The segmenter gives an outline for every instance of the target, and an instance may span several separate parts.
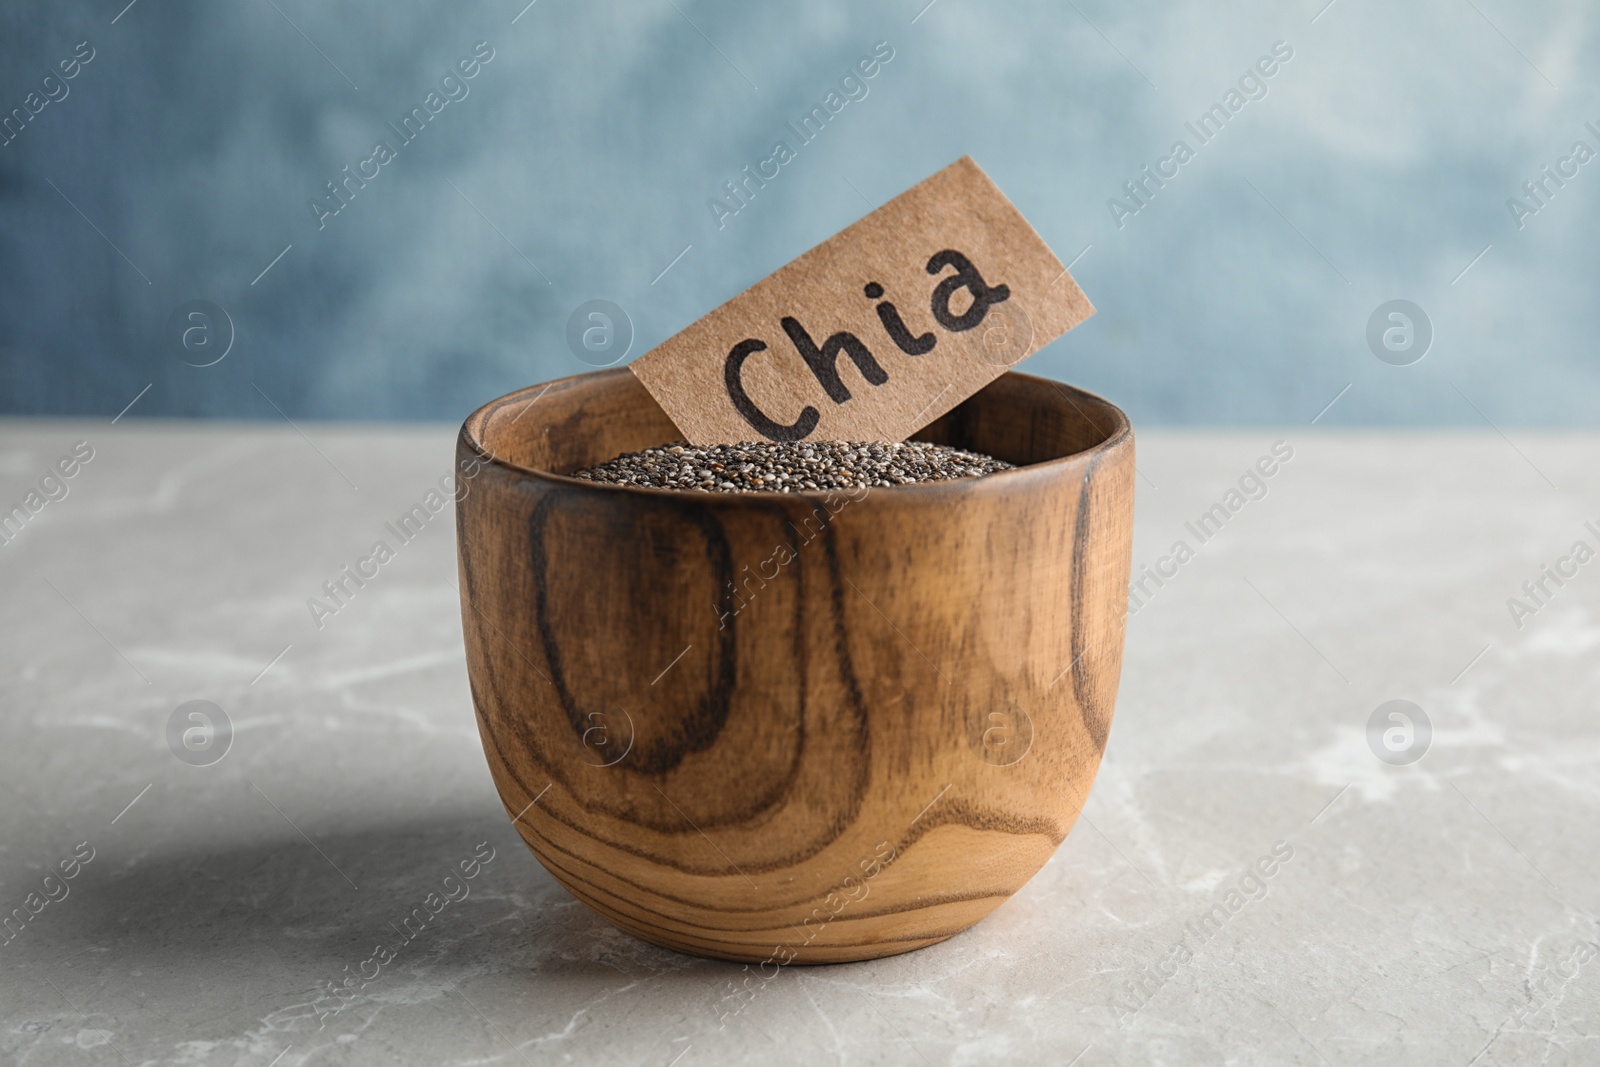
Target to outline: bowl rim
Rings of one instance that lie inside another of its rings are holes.
[[[481,435],[492,413],[533,393],[529,406],[551,389],[568,388],[581,381],[633,373],[628,365],[589,371],[527,386],[486,402],[466,417],[458,434],[458,442],[485,461],[508,472],[568,487],[659,496],[680,500],[690,493],[697,502],[769,501],[778,500],[819,501],[862,488],[834,489],[704,491],[628,485],[591,481],[513,462],[490,451]],[[906,485],[865,487],[871,492],[894,490],[897,497],[943,492],[985,484],[1002,486],[1016,479],[1087,462],[1097,463],[1101,457],[1125,445],[1133,436],[1131,421],[1120,407],[1097,394],[1054,379],[1008,370],[994,381],[1008,376],[1055,387],[1077,408],[1076,396],[1100,405],[1112,416],[1113,426],[1101,441],[1077,452],[976,477],[924,481]]]

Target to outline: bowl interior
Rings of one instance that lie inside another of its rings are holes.
[[[680,440],[681,434],[635,376],[625,367],[578,376],[523,390],[490,403],[469,418],[464,431],[474,446],[513,466],[565,476],[623,454]],[[1051,380],[1010,372],[999,378],[913,436],[917,439],[978,451],[1020,466],[1064,458],[1097,447],[1127,432],[1128,420],[1118,408],[1099,397]]]

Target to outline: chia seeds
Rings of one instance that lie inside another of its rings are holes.
[[[983,454],[925,442],[866,443],[839,441],[805,441],[788,443],[754,442],[705,446],[677,443],[630,453],[571,475],[580,480],[637,487],[729,492],[771,491],[800,492],[867,487],[884,487],[976,477],[1014,467],[1010,464]]]

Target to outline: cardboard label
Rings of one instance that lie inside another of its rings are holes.
[[[907,437],[1094,312],[1087,298],[1036,232],[973,161],[964,157],[804,254],[634,361],[633,371],[691,444],[812,440],[897,441]]]

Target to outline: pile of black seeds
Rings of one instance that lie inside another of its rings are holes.
[[[925,442],[866,443],[839,441],[802,441],[781,443],[762,442],[701,446],[680,443],[629,453],[571,476],[581,480],[639,487],[732,492],[764,491],[797,492],[893,486],[980,476],[1012,468],[1010,464],[982,454]]]

